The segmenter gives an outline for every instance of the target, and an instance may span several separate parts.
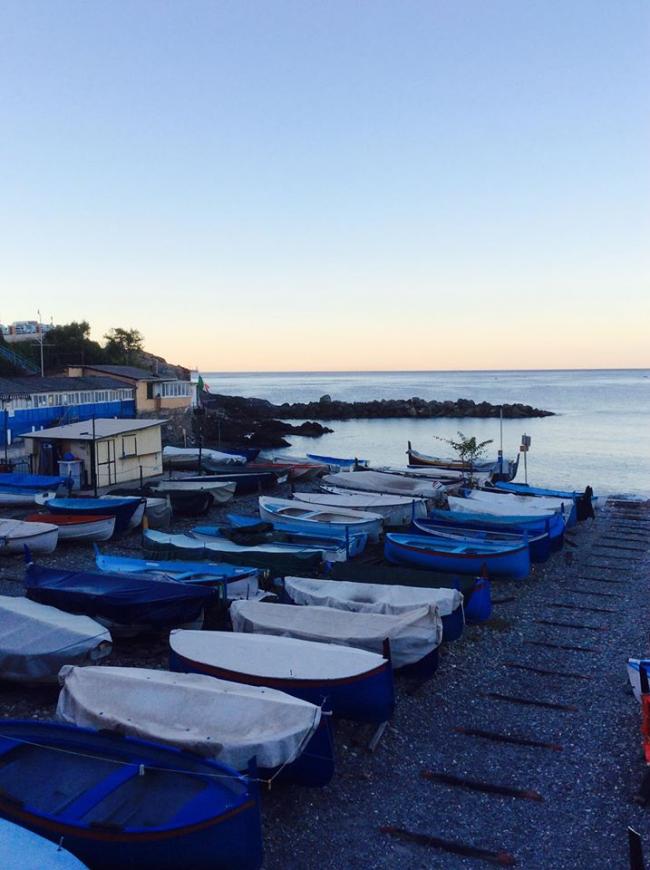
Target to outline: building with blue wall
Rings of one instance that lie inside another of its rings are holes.
[[[87,420],[93,418],[135,418],[135,397],[133,388],[114,378],[103,376],[67,377],[51,377],[25,376],[21,377],[0,378],[0,445],[10,444],[28,433],[55,426]]]

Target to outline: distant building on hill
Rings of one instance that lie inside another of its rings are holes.
[[[190,408],[195,402],[195,385],[190,380],[180,379],[175,376],[165,376],[134,366],[110,365],[98,364],[94,365],[70,366],[67,370],[69,376],[107,376],[118,380],[134,389],[136,413],[140,415]]]
[[[118,379],[104,375],[77,377],[42,377],[38,376],[0,377],[0,445],[10,444],[17,438],[48,427],[101,417],[133,418],[136,414],[135,393],[133,387]]]

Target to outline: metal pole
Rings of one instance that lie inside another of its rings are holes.
[[[525,481],[526,486],[528,482],[527,479],[527,451],[524,451],[524,460],[525,480]]]
[[[3,398],[3,415],[4,421],[3,425],[4,427],[4,461],[5,465],[8,465],[8,410],[6,407],[5,400]]]
[[[37,310],[39,324],[39,335],[40,353],[40,357],[41,377],[44,377],[44,361],[43,338],[44,338],[42,330],[42,319],[40,310],[41,309]]]
[[[95,420],[95,416],[93,413],[92,420],[92,448],[91,452],[92,472],[92,478],[94,497],[97,497],[97,479],[96,456],[96,445],[95,441],[96,435]]]
[[[503,406],[500,406],[500,448],[498,452],[499,468],[499,472],[500,476],[503,476]]]

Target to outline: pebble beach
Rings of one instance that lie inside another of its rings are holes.
[[[523,581],[492,581],[493,616],[484,626],[467,626],[461,639],[442,648],[439,670],[431,681],[419,684],[398,676],[396,713],[374,752],[367,747],[372,731],[349,723],[336,723],[336,775],[326,788],[312,789],[276,785],[261,792],[266,868],[455,868],[491,865],[536,868],[607,868],[627,866],[627,825],[650,837],[647,809],[634,802],[644,771],[640,734],[640,712],[628,686],[625,668],[626,656],[647,653],[647,590],[650,577],[650,503],[610,500],[594,519],[579,524],[569,535],[565,547]],[[56,708],[57,688],[33,688],[3,683],[0,692],[0,717],[52,719]],[[167,637],[151,636],[117,640],[105,664],[166,668]],[[42,559],[43,565],[91,569],[95,563],[90,545],[69,545]],[[0,594],[22,595],[22,559],[15,557],[0,561]],[[111,554],[137,555],[141,549],[138,532],[103,546]],[[236,499],[236,511],[255,515],[257,498],[253,496]],[[174,520],[174,531],[184,531],[198,522],[191,518]],[[209,520],[217,521],[233,506],[212,509]]]

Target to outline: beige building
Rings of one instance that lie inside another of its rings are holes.
[[[136,413],[140,414],[189,408],[193,405],[195,398],[195,386],[191,381],[159,375],[138,367],[114,365],[85,365],[68,367],[67,376],[74,377],[91,375],[109,377],[116,379],[133,388],[135,392]]]
[[[96,478],[96,485],[100,487],[125,483],[143,478],[151,477],[162,473],[162,452],[161,427],[167,421],[151,419],[140,420],[126,419],[95,419],[38,431],[24,436],[28,451],[37,456],[43,444],[48,443],[56,447],[60,459],[68,452],[84,463],[86,486],[92,486]],[[34,460],[33,467],[38,467],[38,462]],[[93,475],[93,466],[95,470],[95,479]]]

